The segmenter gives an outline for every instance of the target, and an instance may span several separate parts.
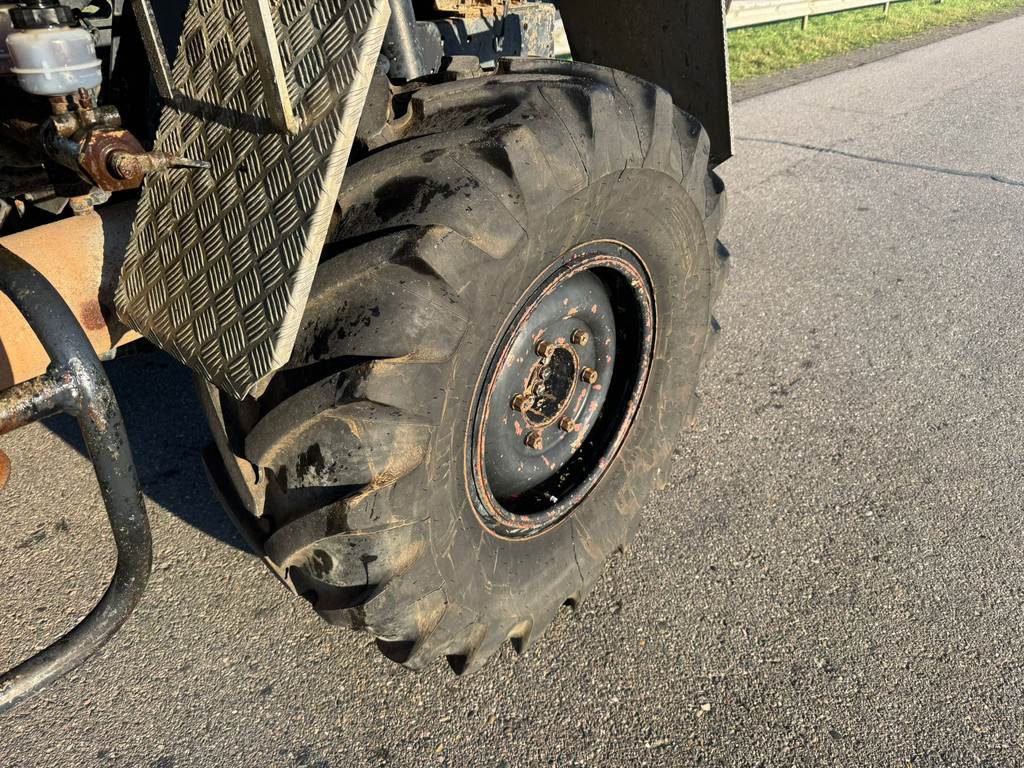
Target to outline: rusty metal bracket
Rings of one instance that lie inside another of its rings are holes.
[[[111,582],[100,601],[80,623],[56,641],[0,676],[0,713],[74,669],[107,642],[130,615],[143,594],[151,570],[152,546],[148,520],[124,425],[112,389],[92,346],[74,315],[51,284],[31,266],[8,249],[0,245],[0,291],[6,295],[26,319],[52,360],[46,374],[0,392],[0,435],[61,412],[76,416],[92,461],[112,530],[118,558]]]

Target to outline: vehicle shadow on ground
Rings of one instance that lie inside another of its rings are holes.
[[[105,365],[123,415],[143,491],[147,499],[151,516],[156,513],[154,506],[159,505],[185,522],[210,536],[236,548],[249,549],[221,507],[208,484],[202,458],[202,451],[211,439],[208,426],[199,403],[191,373],[164,353],[155,350],[123,355]],[[64,416],[43,422],[49,429],[85,457],[85,448],[77,423],[69,417]]]

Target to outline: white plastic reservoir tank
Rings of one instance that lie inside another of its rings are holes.
[[[7,36],[13,31],[13,23],[9,11],[17,6],[9,3],[0,3],[0,75],[7,74],[10,72],[10,58],[6,41]]]
[[[99,87],[102,81],[101,63],[96,54],[95,43],[91,34],[83,28],[56,27],[13,31],[7,35],[6,43],[11,59],[11,72],[17,75],[20,86],[29,93],[44,96],[51,96],[75,93],[80,88],[90,89]]]

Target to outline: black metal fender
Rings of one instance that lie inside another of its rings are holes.
[[[660,85],[671,93],[676,104],[700,120],[711,137],[711,162],[717,164],[732,156],[731,106],[724,2],[718,0],[557,0],[574,58],[624,71]]]

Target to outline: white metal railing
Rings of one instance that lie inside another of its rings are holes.
[[[805,26],[810,16],[833,13],[841,11],[874,6],[884,6],[886,13],[890,4],[887,0],[733,0],[726,18],[727,28],[731,29],[793,19],[802,19]]]
[[[868,7],[883,7],[887,14],[890,2],[897,2],[901,0],[733,0],[726,18],[727,29],[733,29],[787,20],[802,19],[806,28],[808,18],[812,16]],[[555,47],[557,56],[566,57],[571,54],[560,16],[556,18],[555,33]]]

